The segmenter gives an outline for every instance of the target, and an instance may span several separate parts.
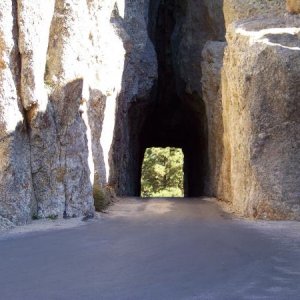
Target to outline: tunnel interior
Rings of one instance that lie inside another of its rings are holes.
[[[148,33],[156,52],[158,71],[158,76],[150,94],[145,98],[133,101],[128,108],[126,118],[127,122],[125,127],[120,128],[120,140],[126,141],[128,149],[122,156],[115,151],[115,163],[118,167],[114,170],[121,170],[116,181],[117,196],[141,196],[141,183],[142,167],[145,150],[152,147],[168,147],[181,148],[184,155],[184,197],[210,196],[210,180],[208,142],[208,123],[206,109],[202,94],[201,81],[202,74],[201,65],[201,52],[207,40],[223,40],[225,32],[221,0],[211,4],[215,9],[210,8],[208,13],[208,5],[205,1],[171,0],[150,0],[148,12]],[[190,73],[190,79],[181,71],[182,64]],[[198,73],[189,70],[191,64],[197,65]],[[187,42],[187,37],[193,40],[191,48]],[[128,163],[123,163],[123,157],[128,156]],[[191,77],[197,83],[192,88]],[[122,149],[120,145],[114,149]],[[197,53],[192,53],[195,48]],[[193,18],[197,18],[196,22]]]
[[[173,0],[154,0],[150,1],[148,32],[156,51],[158,63],[158,79],[153,89],[151,103],[147,108],[138,138],[138,160],[136,168],[138,169],[137,181],[140,185],[141,170],[145,149],[153,147],[169,147],[182,148],[184,155],[184,193],[186,197],[197,197],[205,194],[205,188],[208,169],[208,155],[207,124],[205,106],[201,96],[195,93],[185,93],[186,85],[177,75],[176,64],[176,46],[178,42],[174,37],[184,9],[183,4]],[[136,191],[136,196],[140,195],[141,186],[137,186]]]

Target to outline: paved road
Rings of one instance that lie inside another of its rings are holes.
[[[219,210],[213,201],[202,199],[163,199],[143,200],[130,198],[123,200],[111,208],[109,212],[97,220],[90,221],[81,226],[65,229],[13,234],[0,237],[0,299],[6,300],[47,299],[101,299],[124,300],[161,299],[165,300],[188,299],[300,299],[300,222],[278,222],[250,221],[234,219]]]

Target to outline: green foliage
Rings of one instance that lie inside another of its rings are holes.
[[[39,214],[35,213],[32,215],[32,220],[37,220],[42,219],[37,215]]]
[[[183,197],[183,154],[181,150],[176,148],[148,148],[145,152],[144,160],[142,170],[142,176],[141,183],[142,187],[141,194],[142,197]]]
[[[115,195],[113,187],[111,186],[99,187],[101,186],[96,183],[95,182],[93,189],[93,194],[95,210],[98,212],[104,212],[107,208],[113,201],[115,197]]]
[[[47,216],[47,219],[54,220],[58,219],[58,215],[54,214],[50,214],[52,215]]]
[[[95,209],[96,211],[100,212],[104,210],[106,206],[106,202],[105,195],[104,191],[99,187],[96,184],[93,189],[93,194]]]

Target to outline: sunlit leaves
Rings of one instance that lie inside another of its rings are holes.
[[[145,153],[142,172],[142,182],[141,180],[142,188],[141,195],[144,197],[183,197],[183,154],[181,149],[173,148],[148,148]]]

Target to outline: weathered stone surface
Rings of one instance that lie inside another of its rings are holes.
[[[215,195],[220,194],[219,187],[221,186],[220,182],[222,179],[221,168],[222,170],[222,160],[224,148],[223,141],[223,136],[224,132],[223,125],[223,111],[222,100],[221,77],[221,70],[223,66],[223,56],[226,43],[217,41],[208,41],[206,44],[202,52],[202,83],[203,99],[206,106],[208,133],[209,172],[209,180],[208,189],[210,194]]]
[[[223,1],[219,0],[215,1],[185,0],[187,1],[180,1],[181,5],[181,9],[176,13],[180,15],[179,21],[176,25],[173,38],[174,55],[173,60],[176,67],[177,76],[185,82],[186,90],[191,93],[196,91],[198,95],[202,95],[201,80],[198,79],[202,77],[201,62],[201,57],[204,46],[208,40],[224,41],[225,37],[224,18],[222,10]]]
[[[227,26],[233,22],[242,19],[246,19],[250,17],[259,17],[264,18],[268,16],[274,16],[279,14],[283,14],[285,11],[285,0],[253,0],[249,1],[241,0],[224,0],[224,13],[226,25]]]
[[[18,36],[16,18],[16,3],[13,1],[2,1],[0,4],[0,212],[1,224],[6,227],[11,223],[20,224],[28,222],[34,209],[34,197],[32,191],[32,184],[30,166],[30,148],[27,133],[26,123],[24,120],[22,107],[19,95],[19,75],[20,69],[17,45],[17,40]]]
[[[117,99],[122,87],[122,81],[127,43],[127,37],[124,29],[118,20],[123,18],[125,12],[121,0],[116,5],[111,1],[90,1],[89,6],[90,19],[92,24],[90,39],[91,43],[90,47],[91,57],[89,64],[89,75],[88,79],[89,89],[89,95],[87,98],[89,124],[91,128],[92,138],[92,149],[94,164],[94,190],[105,187],[108,183],[112,168],[111,151],[116,121],[116,113]]]
[[[71,216],[93,211],[92,184],[97,188],[103,188],[108,182],[110,171],[110,151],[113,140],[117,96],[121,88],[125,56],[124,44],[126,40],[126,32],[116,21],[122,11],[122,7],[118,8],[113,2],[100,0],[90,1],[86,3],[75,1],[57,1],[50,31],[45,79],[49,94],[49,100],[46,107],[41,106],[32,114],[31,123],[31,132],[33,176],[38,201],[39,215],[44,216],[52,214],[60,216],[64,214]]]
[[[46,102],[36,106],[29,121],[31,129],[30,134],[33,183],[38,205],[38,217],[59,216],[75,216],[92,213],[93,209],[92,188],[90,180],[90,170],[88,164],[88,151],[87,128],[82,116],[85,112],[80,110],[82,102],[84,83],[83,79],[86,68],[85,56],[88,37],[88,28],[82,25],[89,20],[87,6],[75,1],[56,1],[55,8],[50,31],[45,79],[49,95]],[[46,61],[34,56],[37,64],[41,64]],[[73,45],[77,45],[76,49]]]
[[[153,100],[151,97],[152,88],[157,78],[157,58],[153,44],[149,37],[148,30],[148,14],[149,0],[134,0],[132,1],[125,1],[124,13],[122,17],[115,18],[115,24],[118,28],[123,41],[126,52],[122,77],[122,87],[118,96],[116,120],[116,125],[111,159],[112,165],[109,183],[116,188],[118,195],[138,195],[137,183],[140,179],[139,166],[141,162],[142,151],[139,146],[139,141],[143,122],[146,116],[145,114],[146,108]]]
[[[226,166],[223,177],[228,176],[227,183],[224,187],[223,194],[228,201],[232,200],[235,208],[249,216],[272,218],[299,218],[300,206],[300,155],[300,127],[299,86],[300,78],[299,74],[300,60],[300,25],[299,20],[291,17],[277,19],[253,20],[249,22],[242,22],[230,27],[227,34],[228,46],[226,51],[222,76],[224,133],[224,153],[223,164]]]
[[[300,0],[286,0],[287,6],[288,11],[292,13],[300,13]]]
[[[212,157],[208,147],[210,136],[208,121],[207,103],[203,102],[202,80],[203,72],[201,61],[203,49],[207,41],[225,41],[225,29],[224,18],[222,9],[223,1],[219,0],[213,1],[187,0],[189,1],[177,1],[176,14],[177,18],[173,35],[172,33],[173,62],[176,79],[176,85],[177,93],[183,103],[181,110],[186,110],[183,123],[186,128],[184,135],[190,140],[182,142],[185,149],[186,186],[190,186],[186,194],[191,196],[208,195],[213,195],[207,161],[211,161]]]
[[[128,124],[123,131],[129,129],[131,156],[135,159],[128,165],[133,174],[123,180],[119,181],[124,188],[129,187],[125,192],[130,191],[129,195],[139,195],[140,170],[145,147],[161,147],[170,146],[182,148],[185,153],[185,195],[196,196],[202,195],[206,185],[207,177],[207,132],[205,107],[202,100],[201,77],[201,52],[206,42],[211,39],[224,40],[224,24],[222,12],[222,1],[168,1],[150,0],[148,17],[148,33],[155,48],[157,60],[158,70],[157,79],[151,93],[142,98],[137,98],[130,108],[128,117]]]
[[[19,39],[18,43],[21,56],[21,62],[22,66],[21,73],[21,90],[23,105],[26,110],[28,110],[34,105],[40,103],[47,104],[48,96],[44,86],[44,79],[50,26],[54,11],[55,0],[44,1],[42,0],[33,1],[23,0],[18,0],[18,13]]]
[[[27,133],[27,128],[24,120],[21,103],[19,95],[19,75],[20,69],[17,45],[17,40],[18,36],[16,20],[16,5],[15,1],[6,0],[0,2],[0,213],[1,223],[9,224],[11,222],[18,224],[26,223],[30,220],[32,211],[34,208],[34,200],[32,188],[30,165],[30,148]]]
[[[92,185],[98,188],[103,188],[108,184],[114,167],[111,152],[116,124],[122,128],[124,119],[116,120],[116,111],[123,112],[122,106],[138,96],[145,96],[151,89],[156,72],[155,53],[147,34],[147,8],[147,3],[138,1],[126,4],[122,1],[96,0],[85,2],[75,0],[55,1],[38,1],[33,6],[32,1],[20,0],[17,8],[8,12],[9,2],[2,4],[1,13],[6,14],[11,18],[10,22],[13,27],[13,20],[18,20],[18,30],[11,46],[20,50],[22,68],[12,75],[19,76],[21,85],[20,94],[22,102],[19,101],[17,88],[14,82],[15,105],[19,104],[21,112],[25,107],[29,130],[29,140],[25,127],[24,138],[28,140],[21,143],[28,162],[27,174],[33,178],[33,187],[28,188],[28,193],[34,193],[36,199],[35,212],[29,213],[30,203],[20,209],[29,216],[37,213],[37,217],[62,216],[76,216],[82,214],[90,214],[93,210]],[[2,103],[5,110],[4,116],[12,115],[5,101],[8,95],[4,95]],[[10,92],[8,79],[3,78],[5,93]],[[2,147],[5,160],[14,153]],[[5,192],[10,190],[7,180],[1,180]],[[119,144],[119,152],[127,151],[128,144]],[[12,56],[10,63],[18,66],[18,59]],[[19,112],[19,120],[15,117],[14,122],[23,122],[23,115]],[[22,171],[21,165],[26,168],[26,163],[20,163],[17,170]],[[119,167],[120,176],[124,176],[125,170]],[[17,215],[13,210],[8,210],[7,215]],[[9,24],[5,18],[3,25]],[[150,73],[145,72],[148,67]]]
[[[8,230],[13,228],[15,227],[14,223],[13,223],[6,218],[4,218],[0,216],[0,232],[4,230]]]

